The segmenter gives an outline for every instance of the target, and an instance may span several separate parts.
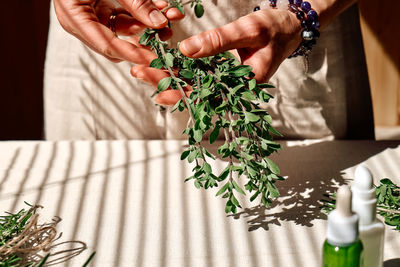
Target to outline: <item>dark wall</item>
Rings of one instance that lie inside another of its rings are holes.
[[[49,12],[50,0],[14,0],[12,1],[7,1],[7,5],[3,9],[0,19],[0,26],[1,36],[0,49],[2,57],[1,64],[0,81],[0,140],[33,139],[42,139],[43,135],[43,72],[49,20]]]

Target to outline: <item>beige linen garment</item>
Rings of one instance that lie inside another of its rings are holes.
[[[124,62],[116,64],[90,50],[78,40],[64,31],[59,24],[52,9],[45,69],[44,91],[45,113],[45,137],[49,140],[72,139],[176,139],[185,138],[181,133],[186,124],[187,114],[171,113],[167,110],[161,113],[151,97],[154,88],[132,77],[129,72],[132,63]],[[334,21],[322,33],[317,45],[313,50],[310,58],[307,73],[304,58],[286,59],[270,82],[277,87],[270,91],[275,97],[266,107],[272,115],[274,126],[287,138],[344,138],[349,136],[349,126],[362,131],[361,138],[370,137],[372,121],[368,84],[358,26],[357,10],[353,8]],[[208,29],[223,25],[251,12],[260,1],[228,0],[203,0],[205,7],[205,15],[200,19],[195,19],[191,12],[187,12],[187,17],[181,22],[172,24],[175,34],[170,43],[175,43],[187,37]],[[349,120],[349,114],[356,114],[355,118]],[[349,106],[356,111],[350,112]]]

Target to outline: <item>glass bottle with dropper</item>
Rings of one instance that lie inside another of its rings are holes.
[[[336,209],[330,212],[328,216],[327,237],[323,247],[323,267],[358,267],[362,266],[362,257],[363,247],[358,235],[358,215],[352,212],[351,206],[352,204],[352,194],[350,188],[345,185],[340,187],[337,192]]]
[[[352,203],[352,210],[359,215],[359,235],[364,247],[364,267],[382,267],[383,263],[384,232],[384,224],[376,218],[376,204],[377,206],[376,191],[373,182],[373,178],[371,172],[364,165],[360,165],[355,169],[354,180],[351,188],[353,196]]]

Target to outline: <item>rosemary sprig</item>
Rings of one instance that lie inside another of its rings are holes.
[[[395,230],[400,231],[400,187],[392,182],[389,178],[385,178],[380,180],[379,186],[376,186],[377,206],[377,212],[384,220],[385,224],[395,227]],[[335,208],[336,200],[336,194],[330,195],[323,195],[327,198],[320,201],[323,203],[321,207],[324,212],[328,213]]]
[[[193,180],[196,187],[206,189],[221,186],[216,195],[227,199],[225,211],[235,213],[241,206],[236,197],[236,193],[245,194],[245,190],[251,193],[250,201],[259,198],[261,203],[268,207],[274,198],[278,197],[279,193],[275,185],[276,181],[282,180],[278,166],[267,157],[281,148],[280,144],[273,141],[273,135],[281,135],[271,125],[272,119],[266,110],[260,108],[260,103],[267,102],[273,97],[263,89],[273,87],[268,84],[258,84],[255,79],[250,66],[242,65],[231,53],[227,52],[204,58],[194,59],[184,56],[178,49],[168,48],[167,43],[160,40],[157,30],[147,29],[142,35],[139,42],[143,45],[148,46],[159,56],[150,63],[150,67],[168,70],[170,76],[163,79],[158,83],[155,95],[169,89],[181,91],[182,99],[171,109],[181,111],[188,110],[190,117],[188,125],[184,132],[188,137],[189,148],[181,154],[181,160],[187,159],[189,163],[196,162],[193,173],[186,181]],[[216,159],[201,143],[205,135],[209,134],[208,140],[210,144],[214,143],[219,136],[221,129],[224,134],[225,143],[217,148],[219,157],[228,159],[228,165],[221,173],[215,174],[206,159]],[[190,1],[197,17],[204,15],[201,0]],[[169,1],[169,7],[176,7],[183,13],[183,5],[187,3],[180,1]],[[244,175],[247,179],[244,188],[240,186],[239,179]],[[192,89],[190,96],[186,96],[184,90],[189,85]]]

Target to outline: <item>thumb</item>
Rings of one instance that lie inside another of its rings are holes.
[[[258,32],[261,32],[260,24],[255,20],[250,17],[244,17],[231,23],[215,29],[209,30],[187,39],[181,42],[179,47],[181,52],[186,56],[196,58],[214,55],[224,51],[240,48],[257,46],[260,42]]]
[[[147,26],[153,28],[162,28],[166,26],[168,22],[167,18],[163,14],[157,7],[152,0],[118,0],[120,3],[133,17]]]

